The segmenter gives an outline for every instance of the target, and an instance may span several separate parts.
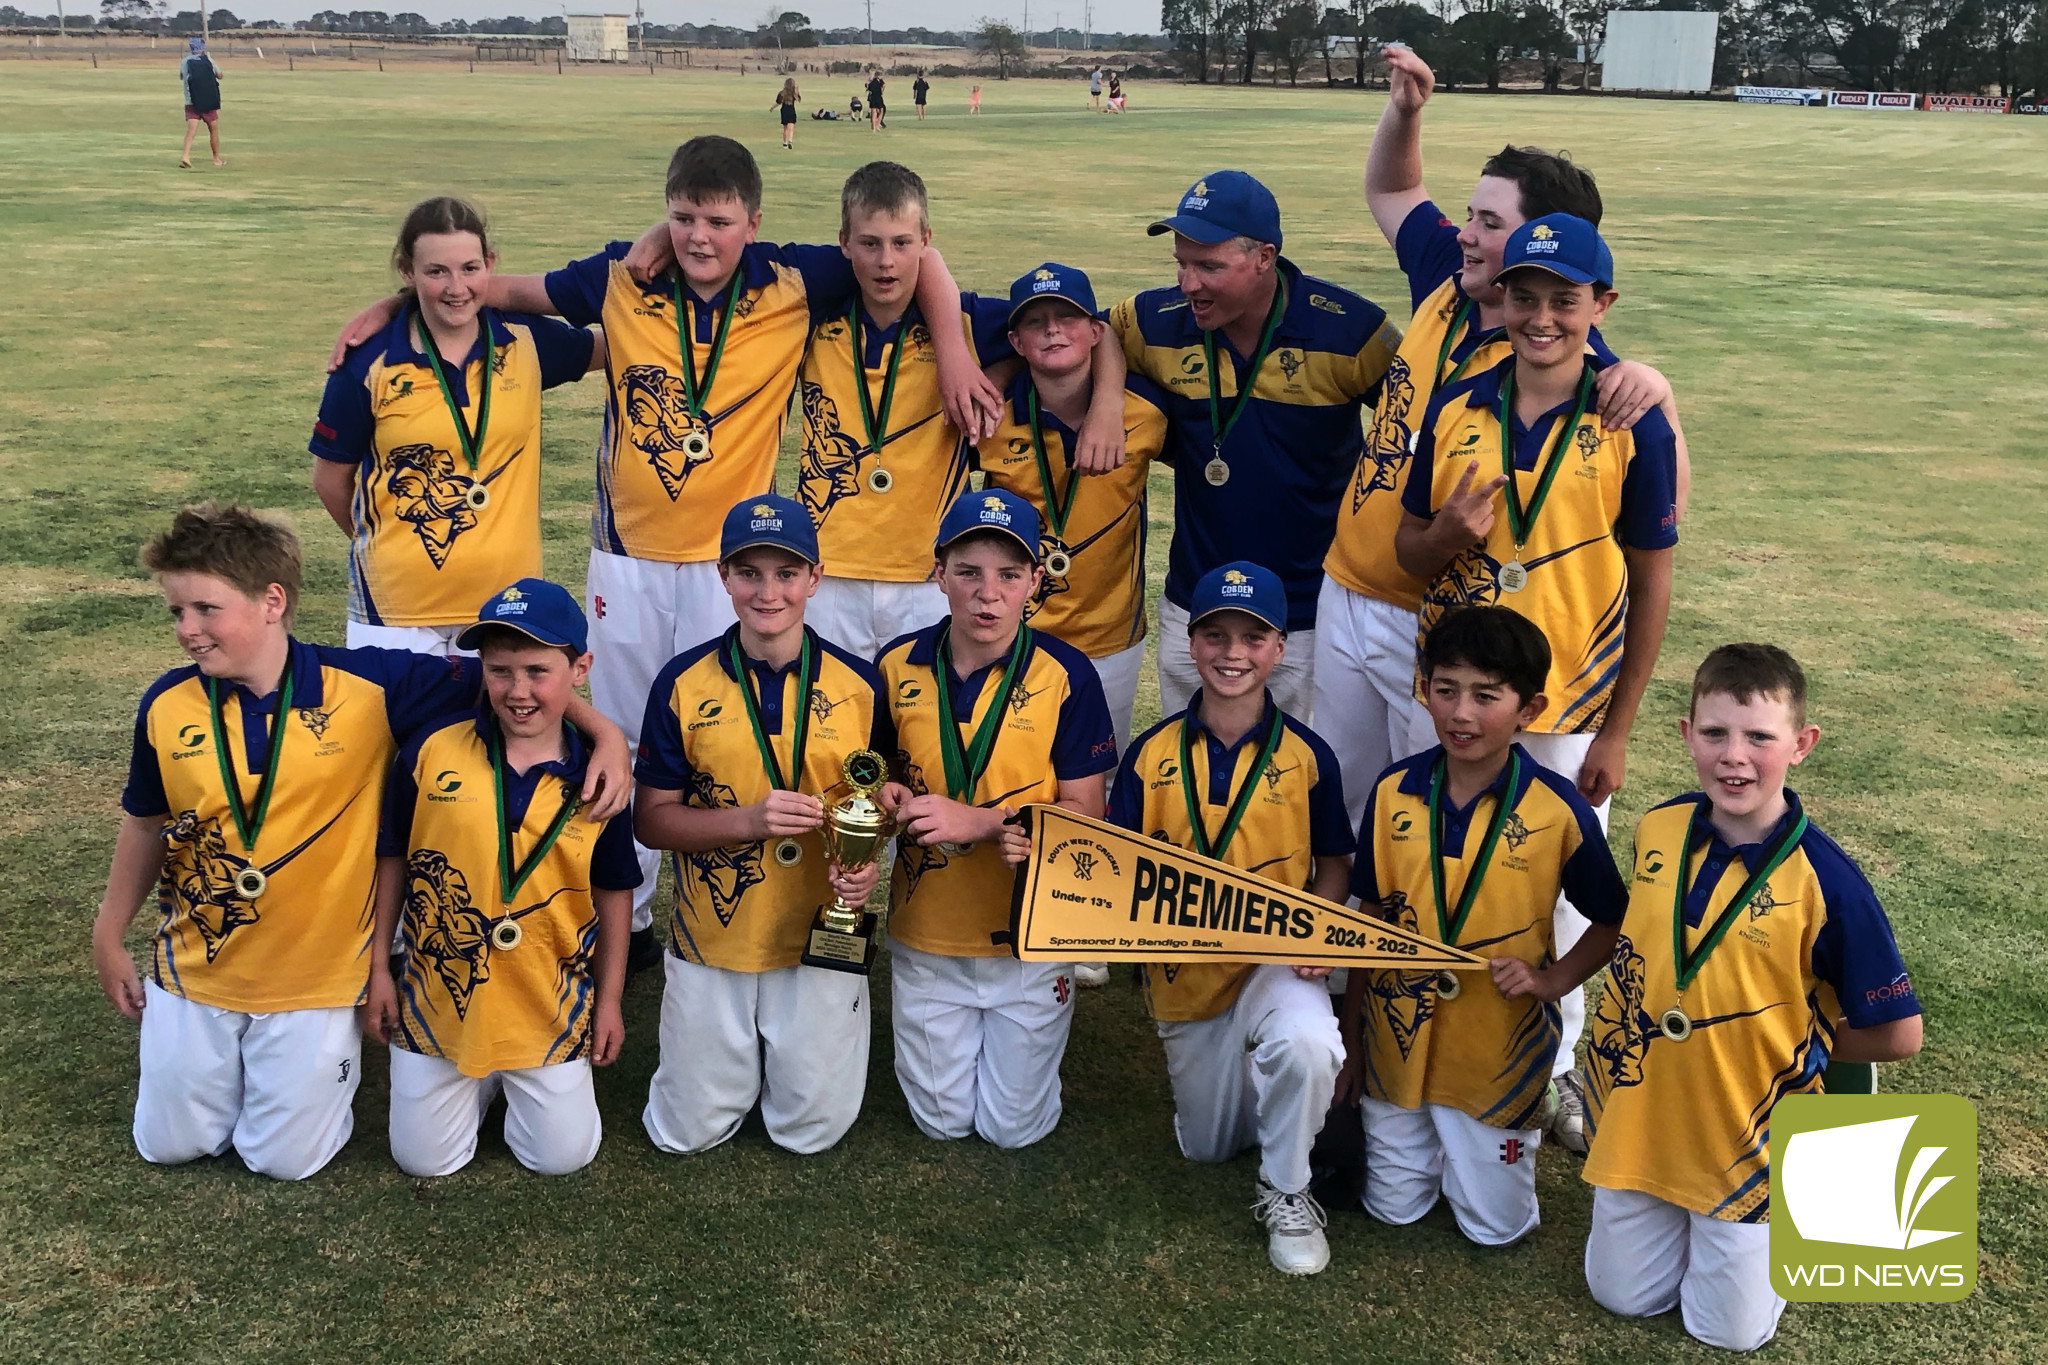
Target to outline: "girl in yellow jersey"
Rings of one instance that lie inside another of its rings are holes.
[[[329,379],[312,436],[313,486],[330,516],[351,539],[348,642],[447,655],[484,600],[512,581],[541,574],[539,461],[541,390],[575,380],[605,362],[603,333],[542,317],[498,311],[483,305],[495,260],[481,213],[466,201],[444,196],[421,201],[407,214],[393,252],[393,264],[406,283],[408,302],[380,332],[355,348]]]

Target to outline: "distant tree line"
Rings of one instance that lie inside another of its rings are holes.
[[[1711,10],[1719,14],[1715,83],[1779,83],[1948,93],[1992,89],[2006,95],[2048,87],[2048,0],[1673,0],[1629,6],[1609,0],[1433,0],[1430,4],[1349,0],[1340,7],[1312,0],[1162,0],[1161,24],[1188,79],[1206,82],[1298,81],[1304,69],[1328,83],[1367,84],[1372,58],[1386,41],[1406,42],[1429,62],[1444,82],[1497,88],[1506,80],[1539,80],[1550,91],[1586,83],[1604,42],[1607,15],[1616,9]]]

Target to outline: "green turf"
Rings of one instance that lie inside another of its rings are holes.
[[[1336,1214],[1333,1269],[1310,1283],[1274,1276],[1248,1213],[1252,1162],[1202,1169],[1177,1157],[1162,1058],[1127,978],[1079,1003],[1059,1130],[1022,1154],[918,1137],[889,1074],[887,1027],[878,1028],[866,1113],[837,1151],[799,1161],[750,1128],[718,1152],[687,1160],[653,1153],[636,1121],[656,1052],[653,982],[630,990],[626,1054],[599,1082],[609,1140],[590,1171],[551,1182],[522,1174],[494,1135],[471,1171],[434,1183],[404,1179],[384,1151],[384,1064],[372,1059],[349,1149],[316,1180],[276,1186],[228,1161],[154,1170],[129,1145],[135,1034],[99,997],[85,944],[109,852],[135,694],[177,655],[134,553],[181,499],[227,494],[290,512],[309,542],[305,634],[339,638],[343,543],[310,496],[304,445],[337,323],[390,281],[383,262],[403,207],[427,192],[470,192],[493,212],[504,269],[545,269],[653,219],[666,154],[683,135],[717,129],[747,138],[768,174],[766,235],[827,239],[843,174],[874,155],[906,160],[931,183],[936,239],[966,285],[991,290],[1047,256],[1090,267],[1102,297],[1170,280],[1166,247],[1141,231],[1200,172],[1245,164],[1278,191],[1295,260],[1405,312],[1405,289],[1356,189],[1377,96],[1137,86],[1128,118],[1087,117],[1074,84],[986,82],[986,114],[966,119],[961,82],[938,82],[934,117],[887,131],[800,123],[797,153],[782,153],[762,79],[231,69],[223,170],[178,171],[171,72],[9,62],[0,90],[0,256],[10,267],[0,342],[0,632],[13,675],[1,693],[0,984],[11,1017],[0,1069],[0,1357],[11,1359],[552,1359],[625,1353],[675,1359],[1656,1361],[1706,1359],[1674,1320],[1619,1322],[1589,1301],[1579,1269],[1589,1199],[1569,1156],[1541,1154],[1545,1226],[1512,1251],[1470,1249],[1440,1212],[1403,1231]],[[1608,337],[1671,374],[1684,406],[1697,475],[1668,642],[1615,811],[1617,829],[1690,779],[1672,729],[1690,667],[1713,642],[1762,636],[1790,646],[1810,668],[1823,741],[1800,781],[1815,816],[1863,862],[1888,906],[1929,1015],[1926,1053],[1885,1073],[1886,1089],[1959,1092],[1978,1103],[1983,1134],[1982,1285],[1959,1306],[1791,1308],[1771,1355],[1782,1360],[2016,1362],[2048,1357],[2039,1311],[2048,1203],[2043,795],[2048,766],[2043,347],[2039,225],[2048,212],[2048,120],[1872,116],[1736,106],[1446,96],[1429,113],[1430,181],[1455,212],[1481,156],[1508,140],[1567,147],[1601,176],[1623,291]],[[580,584],[598,390],[588,383],[549,398],[548,568]],[[838,103],[853,83],[811,81],[811,100]]]

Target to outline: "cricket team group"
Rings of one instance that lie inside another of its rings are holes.
[[[313,430],[314,491],[350,540],[347,647],[293,636],[302,558],[290,527],[233,504],[188,506],[143,549],[188,659],[144,693],[94,954],[101,985],[141,1033],[134,1143],[152,1163],[225,1154],[281,1180],[317,1173],[349,1139],[364,1033],[390,1047],[390,1151],[416,1177],[463,1168],[498,1095],[510,1152],[536,1173],[577,1171],[601,1143],[592,1069],[619,1055],[627,974],[660,963],[659,1055],[642,1122],[662,1152],[704,1152],[758,1108],[770,1139],[797,1154],[835,1145],[863,1104],[870,1035],[868,975],[800,961],[821,906],[867,903],[885,869],[893,1069],[921,1132],[1021,1148],[1054,1129],[1076,985],[1102,984],[1103,966],[1019,961],[1007,935],[1023,804],[1052,802],[1460,946],[1488,960],[1469,974],[1191,962],[1143,967],[1186,1157],[1212,1163],[1258,1148],[1255,1211],[1279,1271],[1314,1275],[1330,1258],[1309,1155],[1328,1114],[1355,1104],[1365,1137],[1364,1212],[1407,1225],[1442,1200],[1472,1242],[1507,1246],[1537,1226],[1536,1152],[1550,1142],[1581,1152],[1594,1195],[1583,1269],[1593,1299],[1620,1315],[1680,1312],[1693,1337],[1738,1351],[1769,1341],[1783,1307],[1767,1279],[1768,1113],[1778,1096],[1816,1091],[1830,1061],[1885,1062],[1918,1050],[1921,1009],[1870,884],[1784,784],[1816,742],[1799,664],[1771,644],[1724,644],[1699,664],[1680,732],[1700,782],[1645,814],[1625,881],[1603,827],[1664,630],[1688,467],[1669,384],[1601,339],[1617,280],[1593,176],[1564,156],[1510,145],[1480,167],[1460,227],[1422,186],[1421,125],[1432,74],[1403,48],[1364,169],[1366,202],[1410,283],[1409,322],[1287,260],[1275,196],[1241,169],[1206,174],[1149,231],[1171,241],[1176,281],[1102,308],[1083,269],[1047,261],[995,296],[962,292],[931,240],[924,183],[901,164],[872,162],[846,179],[836,244],[758,243],[761,171],[738,142],[695,136],[669,162],[661,223],[542,276],[498,273],[481,215],[453,197],[414,206],[392,256],[406,287],[347,325]],[[541,577],[541,392],[601,371],[606,387],[585,598]],[[861,749],[882,755],[894,850],[858,868],[832,861],[827,807]],[[1171,468],[1175,521],[1154,640],[1163,722],[1129,733],[1147,631],[1147,480],[1154,462]],[[140,971],[123,936],[152,889],[161,914]],[[791,401],[802,425],[794,487],[773,491]],[[662,855],[673,871],[662,947],[652,904]],[[1581,985],[1607,971],[1590,1021]]]

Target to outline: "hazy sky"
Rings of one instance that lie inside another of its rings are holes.
[[[873,0],[872,21],[877,28],[901,29],[916,26],[955,30],[972,27],[983,14],[1021,25],[1025,12],[1024,0],[965,0],[965,4],[925,0]],[[564,5],[543,0],[377,0],[387,14],[410,10],[437,21],[519,14],[533,19],[564,11]],[[710,0],[706,3],[684,3],[680,0],[642,0],[649,23],[720,22],[744,27],[763,23],[769,6],[765,0]],[[1145,33],[1159,32],[1159,0],[1092,0],[1094,31]],[[228,8],[244,19],[300,20],[325,7],[345,12],[358,7],[362,0],[286,3],[270,0],[226,1]],[[800,10],[821,28],[866,24],[868,8],[862,0],[797,0],[780,8]],[[1055,23],[1079,30],[1083,24],[1083,0],[1031,0],[1030,20],[1033,30],[1048,31]],[[578,12],[632,12],[631,0],[580,0],[565,7]],[[170,0],[173,11],[193,7],[197,0]],[[45,6],[14,0],[18,7],[33,11]],[[89,0],[76,0],[65,7],[84,10]]]

